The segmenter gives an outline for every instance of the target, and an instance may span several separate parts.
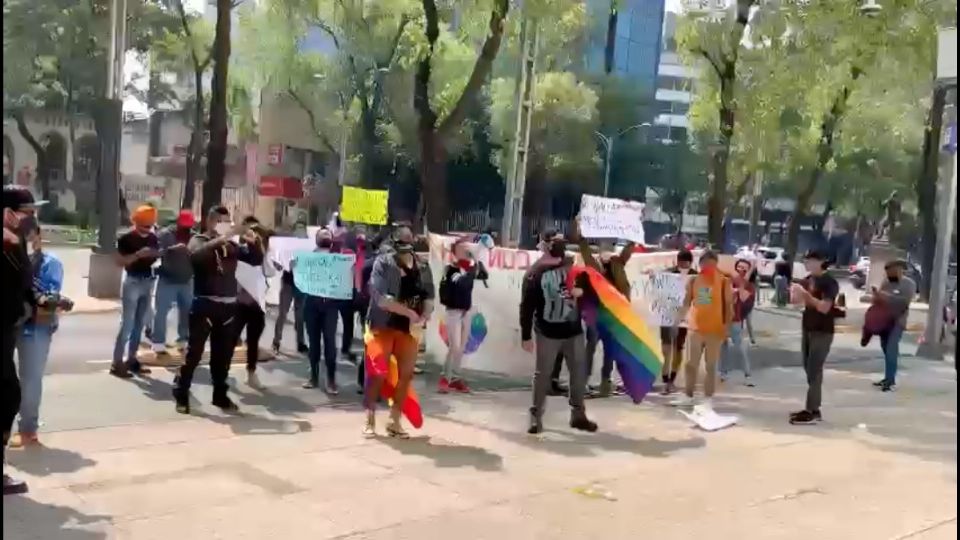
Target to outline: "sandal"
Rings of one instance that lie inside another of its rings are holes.
[[[388,436],[392,438],[398,438],[396,439],[406,440],[410,438],[410,435],[402,427],[398,421],[394,421],[387,425],[386,430]]]

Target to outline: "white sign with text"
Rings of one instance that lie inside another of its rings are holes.
[[[663,327],[684,326],[680,318],[686,294],[687,286],[690,276],[681,274],[658,272],[650,275],[642,284],[649,312],[649,324]]]
[[[639,244],[645,244],[645,236],[642,222],[644,203],[589,195],[583,195],[579,214],[580,232],[585,238],[601,238],[629,240]]]

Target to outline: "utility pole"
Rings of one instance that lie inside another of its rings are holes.
[[[535,64],[539,45],[539,35],[537,22],[526,16],[521,24],[521,56],[516,91],[516,121],[509,175],[506,182],[504,211],[502,227],[502,237],[504,245],[519,245],[522,229],[522,215],[526,176],[536,74]]]
[[[943,311],[946,299],[946,283],[952,246],[953,225],[956,209],[957,185],[957,161],[956,148],[957,110],[956,79],[957,39],[956,28],[939,31],[938,42],[937,83],[950,88],[947,96],[946,125],[949,130],[942,149],[953,156],[940,170],[940,183],[938,195],[937,235],[928,311],[923,344],[919,348],[916,355],[936,359],[942,359],[944,350],[939,341],[943,331]]]
[[[753,192],[751,201],[750,220],[749,225],[748,240],[747,244],[752,245],[756,240],[756,230],[759,224],[760,212],[761,209],[759,204],[762,194],[762,185],[764,180],[763,159],[761,154],[760,165],[754,175],[753,182]]]
[[[122,270],[114,262],[113,257],[116,247],[116,236],[120,214],[119,201],[119,188],[122,129],[122,105],[126,35],[127,0],[110,0],[110,41],[108,55],[107,83],[104,97],[96,113],[95,122],[101,149],[96,198],[96,205],[99,225],[98,242],[90,256],[90,279],[88,283],[88,294],[93,298],[119,299]]]

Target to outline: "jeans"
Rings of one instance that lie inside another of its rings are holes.
[[[248,372],[255,372],[257,364],[259,361],[259,342],[265,327],[265,315],[258,303],[248,304],[242,302],[237,304],[237,315],[235,321],[235,330],[236,342],[239,343],[243,330],[246,329],[245,341],[247,357],[246,358],[246,368]]]
[[[292,303],[294,310],[294,323],[298,348],[306,344],[304,329],[304,295],[292,284],[282,282],[279,298],[278,314],[275,326],[275,330],[273,343],[274,347],[279,347],[282,339],[283,330],[287,320],[288,313]]]
[[[127,346],[127,361],[128,367],[138,366],[137,354],[147,313],[150,307],[155,278],[134,277],[127,275],[124,279],[121,292],[121,325],[115,343],[112,366],[115,369],[122,369],[124,349]]]
[[[584,363],[584,357],[586,349],[583,335],[578,335],[565,339],[552,339],[536,334],[536,365],[533,381],[533,402],[530,411],[531,416],[539,420],[543,415],[547,394],[551,384],[551,378],[548,374],[561,354],[566,360],[570,378],[569,403],[574,417],[585,417],[584,399],[586,388],[586,371]]]
[[[775,299],[776,306],[785,307],[789,300],[789,285],[788,280],[785,276],[777,275],[774,277]]]
[[[153,325],[152,341],[155,346],[166,346],[167,320],[168,314],[175,302],[178,310],[178,320],[177,329],[178,337],[177,342],[181,344],[187,343],[189,332],[189,315],[193,294],[193,282],[177,283],[161,277],[157,284],[155,314]]]
[[[898,366],[899,352],[900,344],[904,331],[904,326],[899,323],[895,323],[888,331],[881,334],[881,347],[884,354],[885,365],[884,376],[884,381],[891,385],[895,385]]]
[[[447,333],[448,350],[445,360],[443,375],[448,380],[460,378],[461,374],[461,366],[465,348],[470,334],[470,328],[473,312],[455,309],[447,309],[444,314]]]
[[[729,340],[724,342],[722,347],[721,354],[720,370],[723,375],[734,369],[733,353],[738,353],[742,362],[741,365],[744,375],[749,378],[751,371],[751,367],[748,349],[744,339],[744,334],[746,329],[744,322],[732,322],[729,327]]]
[[[214,402],[227,398],[227,378],[236,342],[236,330],[234,321],[237,313],[237,303],[216,302],[207,298],[195,298],[191,306],[189,337],[185,361],[175,381],[174,395],[179,404],[186,404],[189,399],[189,393],[194,372],[201,360],[208,338],[210,342],[210,372],[213,389],[213,398]]]
[[[56,330],[56,326],[44,325],[35,325],[30,327],[30,332],[23,333],[17,342],[17,347],[21,393],[19,428],[20,433],[36,433],[39,426],[39,413],[41,401],[43,377],[49,354],[53,334]]]
[[[824,366],[831,347],[834,336],[832,333],[825,333],[804,331],[802,335],[801,349],[803,360],[803,366],[807,377],[808,387],[805,406],[805,410],[811,412],[819,412],[822,401],[822,387]]]
[[[586,326],[586,355],[585,364],[587,383],[591,379],[594,359],[599,341],[599,334],[595,326]],[[601,381],[610,381],[614,366],[613,358],[607,354],[606,349],[604,349],[601,371]]]
[[[341,301],[309,296],[304,301],[304,316],[309,342],[310,381],[319,382],[319,367],[322,353],[326,371],[326,383],[335,384],[337,353],[336,334]]]

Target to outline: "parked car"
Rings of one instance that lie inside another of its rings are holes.
[[[760,281],[766,283],[773,283],[776,264],[784,261],[785,248],[764,246],[758,247],[754,250],[757,256],[756,263],[757,270]]]
[[[850,283],[857,289],[863,289],[869,276],[870,266],[869,258],[861,257],[856,264],[851,267]],[[919,266],[913,263],[908,262],[905,275],[912,280],[919,286],[922,278],[922,274]]]

